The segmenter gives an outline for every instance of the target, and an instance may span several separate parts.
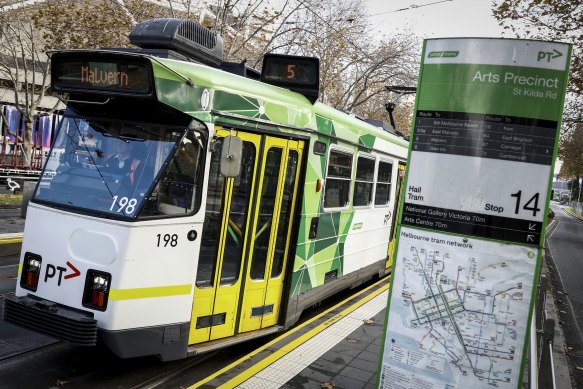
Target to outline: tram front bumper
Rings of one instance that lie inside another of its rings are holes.
[[[86,346],[92,346],[96,344],[97,340],[97,322],[93,317],[91,313],[72,309],[56,303],[33,296],[23,296],[19,297],[11,295],[12,296],[5,296],[4,303],[4,321],[53,337],[71,342],[75,344]]]

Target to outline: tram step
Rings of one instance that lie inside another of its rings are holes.
[[[205,353],[229,346],[244,342],[250,340],[280,332],[284,330],[284,326],[273,326],[268,328],[238,334],[230,337],[197,344],[191,345],[188,348],[188,356],[190,356]]]

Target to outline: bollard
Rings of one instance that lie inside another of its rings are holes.
[[[21,210],[21,217],[25,219],[27,212],[27,208],[30,201],[34,193],[34,190],[36,186],[36,182],[32,181],[25,181],[23,187],[23,196]]]

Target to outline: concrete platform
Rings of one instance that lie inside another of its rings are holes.
[[[23,233],[24,229],[25,219],[21,217],[21,208],[7,208],[5,209],[0,209],[0,257],[9,256],[20,254]]]

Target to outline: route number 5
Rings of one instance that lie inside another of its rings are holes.
[[[287,78],[290,79],[295,79],[295,64],[289,64],[287,68]]]
[[[539,198],[539,194],[538,192],[530,198],[522,208],[527,211],[532,211],[535,218],[540,209],[538,206]],[[521,190],[511,195],[511,197],[516,197],[515,214],[518,214],[520,209],[521,203],[521,198],[522,192]]]

